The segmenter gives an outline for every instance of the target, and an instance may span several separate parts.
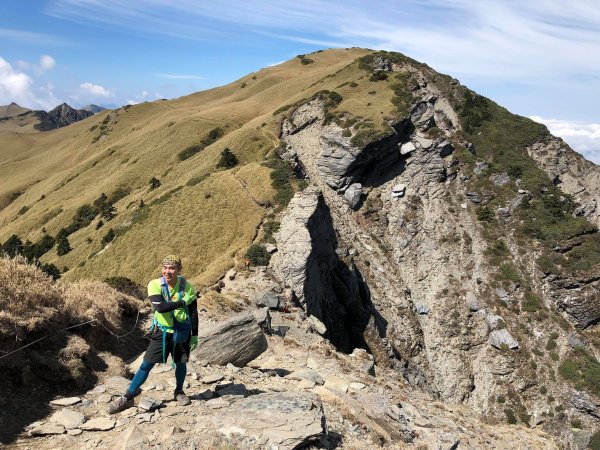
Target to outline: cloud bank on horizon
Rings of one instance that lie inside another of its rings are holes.
[[[590,56],[600,54],[600,11],[595,0],[571,0],[567,8],[560,0],[537,0],[531,3],[512,0],[408,0],[392,2],[359,0],[255,1],[245,0],[211,1],[131,0],[125,3],[115,0],[50,0],[44,10],[49,20],[58,20],[62,23],[124,33],[140,39],[165,39],[171,42],[193,42],[206,53],[218,45],[230,58],[254,52],[255,58],[247,73],[275,59],[260,59],[265,46],[288,45],[278,59],[289,59],[289,47],[308,53],[319,48],[356,46],[399,51],[460,79],[463,83],[514,111],[527,116],[558,117],[554,121],[545,120],[550,129],[592,160],[600,162],[600,136],[591,131],[599,121],[596,102],[600,95],[600,59]],[[37,85],[36,75],[2,59],[0,63],[0,104],[6,99],[3,79],[10,78],[16,84],[23,99],[43,106],[57,99],[51,85]],[[126,103],[131,98],[149,98],[139,93],[125,92],[85,76],[71,93],[72,97],[97,101],[104,92],[111,93],[116,102]],[[0,36],[15,40],[44,40],[56,46],[73,44],[63,36],[0,28]],[[184,68],[169,68],[167,73],[156,71],[151,75],[172,83],[190,83],[195,80],[211,81]],[[81,87],[85,82],[99,88],[86,90]],[[159,88],[169,98],[169,87]]]

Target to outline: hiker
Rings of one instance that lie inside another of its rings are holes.
[[[141,391],[140,387],[144,383],[155,364],[161,362],[165,363],[170,353],[175,369],[176,387],[173,396],[180,406],[190,405],[190,400],[183,390],[184,381],[187,371],[186,364],[189,358],[190,351],[196,349],[198,342],[198,320],[196,292],[193,286],[180,275],[182,267],[180,258],[174,254],[163,258],[161,271],[162,277],[151,281],[148,285],[148,296],[154,310],[154,315],[151,332],[151,339],[140,367],[136,373],[125,394],[116,399],[109,405],[108,412],[113,414],[133,406],[133,400]]]

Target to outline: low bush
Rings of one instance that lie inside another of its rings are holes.
[[[527,292],[522,303],[522,310],[526,312],[535,312],[542,308],[542,299],[537,295],[531,292]]]
[[[116,236],[114,231],[111,227],[103,237],[102,236],[101,243],[102,247],[105,247],[106,245],[114,240]]]
[[[515,415],[513,410],[509,408],[508,408],[504,410],[505,416],[506,414],[507,423],[510,424],[515,424],[517,423],[517,419]]]
[[[388,79],[388,73],[384,71],[378,70],[380,71],[375,71],[370,75],[369,80],[369,81],[374,82],[383,81]]]
[[[560,365],[558,369],[562,377],[574,384],[576,388],[588,391],[594,395],[600,396],[600,363],[583,348],[576,348]]]
[[[226,147],[222,152],[218,164],[217,162],[217,167],[230,168],[234,167],[238,164],[238,160],[234,153],[230,149]]]
[[[259,266],[265,266],[269,263],[271,256],[266,250],[263,246],[256,244],[252,244],[248,249],[245,256],[250,261],[252,265]]]

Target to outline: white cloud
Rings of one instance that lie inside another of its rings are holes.
[[[11,40],[20,44],[22,44],[52,46],[68,46],[73,45],[73,43],[61,37],[48,34],[11,29],[4,28],[0,28],[0,37],[4,40]]]
[[[108,1],[54,0],[46,11],[51,15],[76,21],[95,22],[105,26],[121,28],[144,33],[160,34],[195,40],[206,40],[227,34],[228,38],[246,41],[261,39],[282,39],[317,45],[345,47],[358,46],[402,51],[441,70],[447,71],[457,76],[482,76],[494,79],[558,83],[571,76],[600,73],[600,58],[589,57],[600,52],[600,11],[595,0],[570,0],[568,8],[555,0],[537,0],[531,3],[512,0],[429,0],[373,3],[369,0],[309,0],[302,2],[295,0],[282,0],[275,2],[268,0],[217,0],[209,2],[158,0],[130,0],[125,6],[120,2]]]
[[[10,63],[0,56],[0,104],[7,104],[11,102],[15,102],[22,106],[34,109],[49,109],[56,105],[59,101],[55,98],[53,91],[53,86],[47,85],[37,89],[34,85],[34,80],[27,74],[12,67]]]
[[[32,65],[32,64],[27,62],[27,61],[22,60],[18,60],[15,62],[15,66],[20,69],[24,71],[27,70],[31,70],[33,66]]]
[[[39,65],[42,70],[50,70],[54,68],[56,64],[56,62],[54,58],[48,55],[42,55],[40,58]]]
[[[186,74],[158,74],[159,77],[170,79],[190,80],[194,79],[198,80],[205,79],[201,76]]]
[[[547,119],[537,116],[531,116],[530,118],[535,121],[546,125],[552,134],[562,138],[575,150],[591,161],[600,164],[600,123],[588,123],[551,119]]]
[[[105,98],[114,97],[114,95],[111,91],[100,85],[94,84],[89,82],[85,82],[80,84],[80,88],[83,92],[91,97],[100,98]]]

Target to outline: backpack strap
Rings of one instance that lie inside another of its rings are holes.
[[[186,284],[186,279],[182,276],[180,276],[179,279],[179,293],[178,291],[180,301],[183,300]]]

